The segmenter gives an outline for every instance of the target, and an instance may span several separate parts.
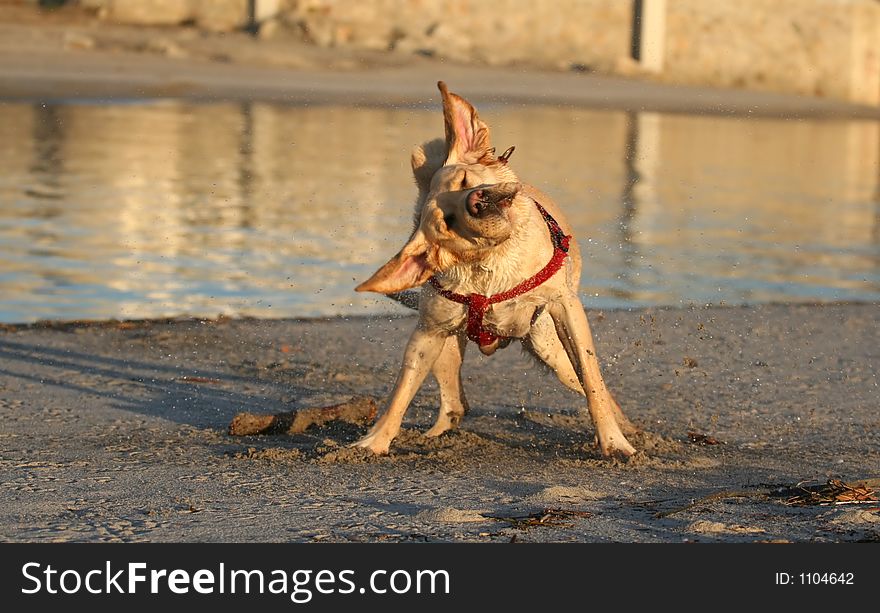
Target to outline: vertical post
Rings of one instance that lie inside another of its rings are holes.
[[[247,0],[247,24],[244,30],[254,36],[256,36],[259,30],[259,24],[256,17],[256,6],[257,0]]]
[[[631,56],[633,60],[640,61],[641,57],[642,16],[643,8],[643,0],[633,0],[633,6],[631,32]]]
[[[262,22],[276,16],[280,9],[280,0],[247,0],[247,23],[245,30],[254,35],[258,33]]]
[[[631,57],[640,63],[643,69],[652,72],[661,72],[663,68],[665,53],[666,23],[666,0],[633,0],[632,34],[631,39]]]

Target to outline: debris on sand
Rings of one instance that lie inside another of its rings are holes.
[[[720,500],[725,500],[733,498],[763,498],[769,496],[770,492],[765,489],[752,491],[750,490],[727,490],[713,493],[697,499],[692,499],[690,503],[667,511],[654,513],[654,518],[664,518],[676,514],[691,510],[703,504]]]
[[[698,499],[693,499],[689,504],[667,511],[655,513],[655,518],[663,518],[679,513],[691,510],[705,503],[734,498],[783,498],[782,503],[788,506],[820,506],[849,504],[872,503],[879,501],[877,490],[880,486],[880,478],[870,478],[846,483],[832,478],[823,484],[806,485],[807,482],[800,482],[792,486],[765,488],[753,490],[727,490],[713,493]]]
[[[726,444],[724,442],[709,435],[708,435],[694,431],[688,431],[687,434],[688,440],[692,443],[703,446],[716,445]]]
[[[802,506],[852,504],[875,502],[879,501],[876,489],[880,484],[880,479],[869,479],[848,484],[836,479],[830,479],[823,484],[806,485],[800,482],[792,487],[785,493],[790,494],[783,503],[789,506]]]
[[[229,425],[228,434],[238,436],[261,434],[265,435],[294,434],[301,433],[313,426],[320,426],[332,421],[342,421],[362,426],[372,423],[376,417],[378,408],[374,399],[369,397],[356,397],[348,401],[327,407],[309,408],[269,415],[261,415],[244,412],[236,415]]]
[[[524,530],[534,527],[571,527],[572,523],[567,523],[565,520],[573,518],[587,518],[592,517],[592,513],[584,511],[556,509],[552,509],[548,508],[525,516],[516,516],[504,517],[500,516],[484,515],[487,518],[510,523],[511,527]]]

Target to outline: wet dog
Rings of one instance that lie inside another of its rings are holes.
[[[630,456],[636,451],[625,436],[636,431],[606,387],[602,377],[587,317],[577,294],[582,265],[577,242],[571,239],[571,228],[555,202],[529,184],[521,182],[508,163],[513,147],[496,157],[489,130],[472,105],[440,83],[446,136],[414,148],[411,161],[418,190],[414,231],[399,253],[355,289],[399,297],[404,290],[421,287],[418,303],[419,321],[407,344],[401,370],[385,410],[369,432],[353,445],[384,454],[399,431],[406,409],[430,370],[440,386],[440,412],[427,436],[436,436],[458,426],[468,407],[461,383],[460,371],[467,340],[474,342],[488,356],[515,340],[554,371],[563,384],[586,397],[586,408],[595,426],[599,447],[604,456]]]

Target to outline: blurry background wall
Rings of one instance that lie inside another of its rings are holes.
[[[559,0],[548,2],[517,0],[292,0],[78,0],[106,22],[149,25],[189,24],[206,30],[219,32],[250,28],[262,38],[292,36],[318,46],[428,55],[468,63],[514,65],[641,76],[669,82],[743,88],[829,97],[864,104],[880,105],[880,0],[738,0],[732,3],[697,0]],[[649,69],[631,58],[634,4],[661,16],[644,24],[647,36],[659,41],[662,55]]]

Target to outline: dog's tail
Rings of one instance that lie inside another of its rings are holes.
[[[416,290],[404,290],[404,291],[387,294],[384,295],[398,302],[408,308],[418,311],[419,307],[419,298],[420,292]]]

